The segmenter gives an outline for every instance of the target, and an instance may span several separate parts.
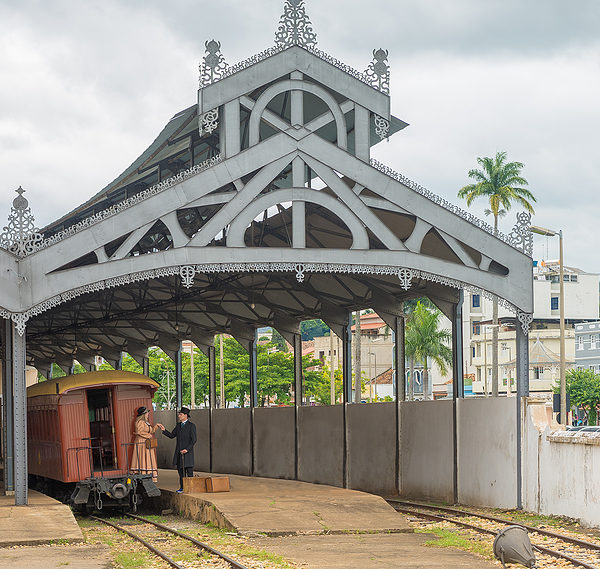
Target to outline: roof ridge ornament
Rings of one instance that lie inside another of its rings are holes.
[[[199,67],[200,75],[199,81],[200,87],[204,87],[223,78],[228,66],[223,55],[220,50],[221,46],[221,43],[213,39],[205,42],[205,49],[206,53]]]
[[[307,16],[304,4],[304,0],[285,0],[284,11],[280,19],[279,26],[275,34],[275,43],[278,48],[287,48],[296,45],[304,47],[315,47],[317,43],[317,37],[312,28],[312,24]]]
[[[43,236],[35,226],[35,220],[28,203],[28,201],[23,195],[24,191],[20,185],[16,191],[18,195],[13,201],[11,212],[8,219],[8,225],[4,227],[0,236],[0,246],[15,254],[19,257],[25,257],[26,255],[35,251],[43,240]]]
[[[389,95],[390,91],[390,67],[387,62],[389,51],[381,48],[373,51],[373,59],[366,70],[365,74],[368,80],[369,84],[385,94]]]

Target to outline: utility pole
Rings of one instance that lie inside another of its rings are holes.
[[[219,408],[225,408],[225,398],[224,375],[224,365],[223,342],[223,334],[220,334],[219,338],[220,350],[220,399]]]
[[[360,310],[357,310],[355,314],[355,355],[354,359],[355,365],[354,392],[354,403],[360,403],[361,399],[361,333]]]

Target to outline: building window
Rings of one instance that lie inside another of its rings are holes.
[[[577,275],[571,275],[570,278],[571,282],[577,282],[578,280],[578,279]]]
[[[558,310],[559,308],[559,297],[551,297],[551,310]]]
[[[472,307],[474,308],[478,308],[480,307],[481,299],[480,295],[478,294],[473,294],[472,297]]]
[[[481,343],[478,343],[477,346],[476,355],[477,357],[481,357]]]
[[[476,350],[475,346],[472,346],[472,358],[475,358],[476,356]]]
[[[577,350],[583,350],[584,348],[584,340],[582,335],[579,335],[577,339]]]
[[[594,349],[593,350],[597,349],[597,336],[593,334],[590,337],[590,349]]]
[[[541,379],[541,377],[543,374],[543,367],[534,367],[534,379]]]
[[[480,335],[481,332],[480,327],[480,321],[473,321],[472,324],[472,335]]]

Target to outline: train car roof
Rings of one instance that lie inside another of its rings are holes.
[[[147,385],[155,389],[159,387],[158,383],[152,379],[142,374],[128,371],[119,371],[105,370],[71,375],[34,384],[27,388],[27,397],[32,397],[44,395],[55,395],[65,393],[70,390],[91,387],[97,387],[106,385],[125,384]]]

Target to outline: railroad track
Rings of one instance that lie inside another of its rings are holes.
[[[165,561],[172,567],[176,569],[186,569],[183,565],[174,560],[151,541],[159,541],[161,535],[165,532],[171,533],[181,539],[189,541],[202,550],[226,562],[232,569],[249,569],[249,568],[207,544],[198,540],[193,537],[180,532],[165,525],[133,514],[124,514],[125,517],[136,520],[140,523],[132,527],[147,525],[151,525],[160,530],[155,536],[146,531],[146,538],[142,537],[131,530],[109,520],[94,516],[89,516],[90,518],[102,523],[110,526],[126,534],[141,543],[153,553]]]
[[[399,500],[389,499],[388,501],[398,512],[437,522],[446,522],[482,533],[495,536],[505,526],[518,525],[527,529],[530,534],[532,545],[541,553],[570,563],[575,566],[587,569],[600,569],[600,544],[584,540],[543,529],[496,517],[459,509]],[[485,521],[485,527],[456,519],[466,517]],[[549,541],[553,548],[547,547]]]

